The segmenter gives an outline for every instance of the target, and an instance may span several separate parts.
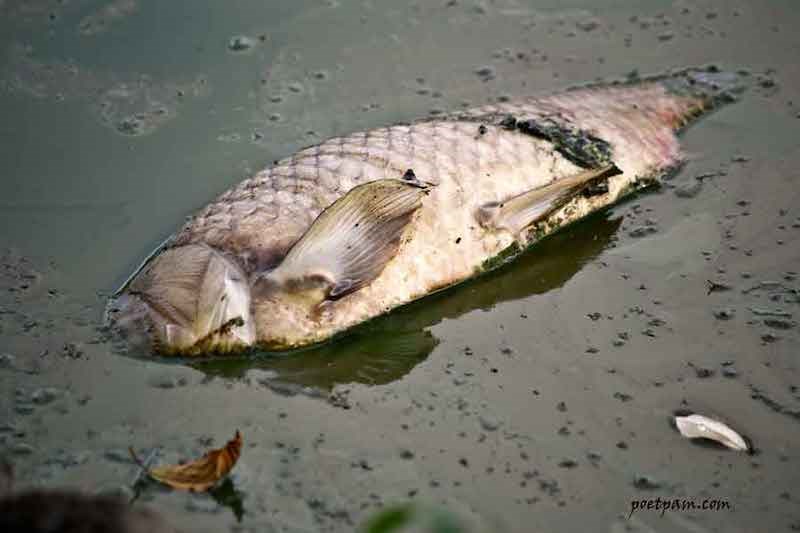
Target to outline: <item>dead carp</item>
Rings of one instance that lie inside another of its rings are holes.
[[[535,96],[335,138],[300,151],[233,187],[195,215],[139,268],[109,302],[108,314],[112,329],[160,353],[188,355],[234,352],[249,348],[286,349],[317,343],[392,309],[493,268],[560,227],[581,218],[674,171],[683,162],[676,134],[694,118],[732,99],[740,86],[738,76],[711,69],[690,69],[649,78],[587,86],[551,95]]]

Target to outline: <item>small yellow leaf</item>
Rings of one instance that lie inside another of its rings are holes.
[[[237,430],[234,438],[222,448],[209,451],[200,459],[180,465],[169,465],[146,469],[131,450],[134,460],[145,469],[150,477],[173,488],[200,492],[208,490],[218,481],[228,474],[236,463],[240,455],[242,444],[241,433]]]

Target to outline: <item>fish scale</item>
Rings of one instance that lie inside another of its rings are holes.
[[[401,180],[408,169],[423,184],[431,185],[402,235],[398,249],[375,279],[342,297],[328,299],[314,307],[288,299],[253,296],[250,306],[258,344],[270,348],[289,348],[318,342],[396,307],[479,274],[497,264],[497,258],[522,249],[560,227],[617,201],[642,183],[651,182],[675,168],[682,160],[676,132],[695,116],[719,102],[723,88],[715,84],[697,85],[691,70],[636,83],[586,87],[561,93],[481,106],[446,115],[337,137],[300,151],[225,192],[185,224],[171,244],[172,249],[192,245],[207,246],[228,256],[246,275],[251,288],[274,269],[288,279],[284,262],[287,254],[324,211],[358,187],[379,180]],[[586,171],[582,153],[590,160],[608,148],[615,172],[599,195],[576,195],[520,234],[480,224],[475,215],[484,206],[495,205]],[[303,284],[316,283],[331,276],[324,268]],[[382,248],[367,248],[365,254]]]

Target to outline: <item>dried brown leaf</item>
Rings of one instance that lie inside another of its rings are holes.
[[[227,475],[236,463],[240,455],[242,444],[242,438],[238,429],[233,439],[227,442],[223,448],[211,450],[200,459],[179,465],[166,465],[148,469],[142,464],[131,448],[131,454],[136,462],[144,469],[150,477],[173,488],[201,492],[210,489],[214,484]]]

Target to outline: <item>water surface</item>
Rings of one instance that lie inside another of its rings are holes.
[[[800,257],[800,37],[800,15],[793,1],[583,1],[259,1],[0,0],[0,249],[0,352],[12,355],[0,371],[0,444],[14,464],[20,484],[128,492],[136,469],[127,459],[125,448],[161,448],[160,462],[194,456],[242,431],[246,447],[233,475],[214,497],[144,488],[138,498],[187,531],[349,531],[384,505],[411,500],[447,507],[480,531],[777,531],[798,528],[800,413],[797,273]],[[409,306],[332,343],[300,353],[187,363],[126,357],[115,352],[98,330],[105,298],[149,251],[215,195],[277,159],[329,136],[604,78],[712,63],[751,72],[752,88],[740,101],[702,120],[683,135],[688,165],[664,185],[565,230],[502,270]],[[688,443],[668,426],[671,412],[687,408],[722,417],[753,439],[760,453],[748,456]],[[726,500],[733,510],[629,514],[631,500],[646,497]],[[35,404],[31,395],[44,387],[55,388],[54,400]],[[730,286],[728,291],[707,292],[707,279]],[[764,310],[789,314],[782,322],[766,320]]]

